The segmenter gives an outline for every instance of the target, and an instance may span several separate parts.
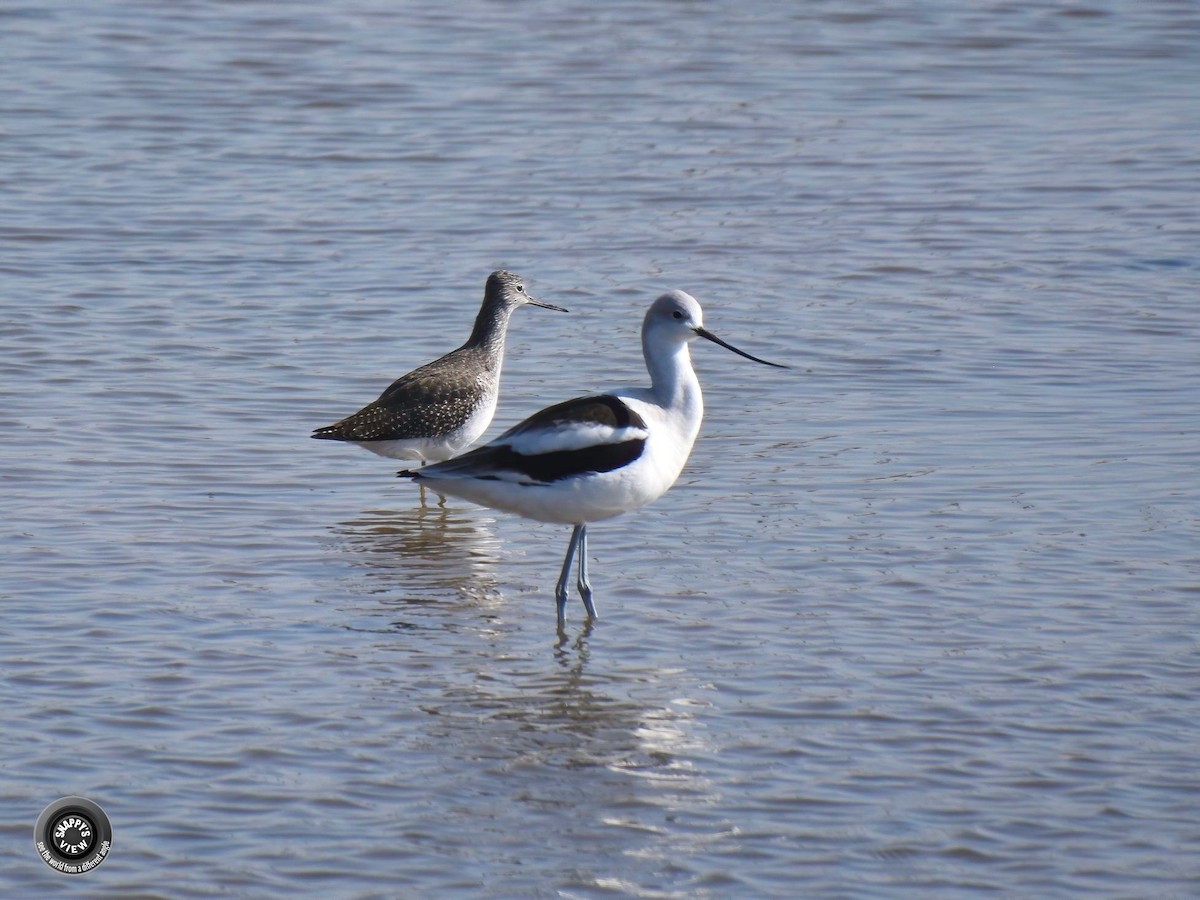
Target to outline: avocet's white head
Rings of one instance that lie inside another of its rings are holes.
[[[702,337],[723,347],[743,357],[765,365],[782,368],[788,367],[755,357],[722,340],[704,327],[702,310],[696,299],[682,290],[673,290],[662,295],[652,304],[646,315],[643,325],[643,343],[648,362],[652,355],[668,352],[671,346],[685,345],[697,337]]]
[[[672,344],[689,342],[697,336],[697,329],[703,327],[703,312],[698,302],[692,296],[681,290],[674,290],[659,296],[650,307],[646,314],[643,325],[643,333],[648,336],[653,334],[656,343]]]

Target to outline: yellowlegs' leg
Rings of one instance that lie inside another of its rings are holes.
[[[424,483],[419,483],[419,497],[420,505],[423,509],[426,505],[426,491]],[[419,467],[422,468],[426,465],[426,460],[422,457],[419,461]]]
[[[573,530],[565,557],[560,577],[555,590],[558,623],[561,630],[565,622],[565,608],[568,596],[568,584],[575,552],[585,532],[585,524],[576,524]],[[586,602],[590,604],[590,599]]]
[[[588,558],[586,524],[579,526],[578,552],[579,556],[578,581],[578,589],[589,618],[593,619],[598,618],[592,597],[593,593],[588,577]]]

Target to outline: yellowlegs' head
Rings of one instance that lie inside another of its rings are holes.
[[[558,311],[569,311],[564,308],[550,304],[535,298],[527,292],[524,279],[514,273],[498,269],[489,276],[485,289],[485,299],[498,305],[508,306],[513,308],[527,304]]]
[[[674,290],[660,296],[651,306],[644,319],[643,332],[647,339],[654,342],[683,343],[702,337],[723,347],[743,357],[765,365],[782,368],[789,368],[784,365],[769,362],[751,355],[722,340],[704,327],[702,310],[695,298],[683,291]]]

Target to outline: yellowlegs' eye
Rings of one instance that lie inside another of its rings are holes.
[[[519,282],[516,286],[516,288],[517,292],[522,293],[524,293],[525,289],[523,284]]]

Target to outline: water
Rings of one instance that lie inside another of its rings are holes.
[[[7,896],[965,896],[1184,896],[1199,892],[1200,588],[1197,464],[1200,12],[1185,3],[793,4],[453,4],[336,3],[12,3],[3,9],[0,169],[3,608],[0,779],[0,892]],[[592,529],[593,578],[603,619],[586,629],[573,603],[565,643],[555,640],[552,588],[569,533],[454,502],[422,509],[388,460],[307,437],[467,335],[489,270],[509,266],[571,316],[524,309],[515,315],[496,432],[549,401],[644,378],[636,335],[645,306],[669,287],[694,293],[716,334],[795,371],[764,370],[707,344],[693,351],[709,405],[702,436],[679,484],[653,507]],[[99,801],[114,822],[114,850],[99,870],[73,880],[52,872],[32,852],[31,825],[48,801],[74,792]]]

